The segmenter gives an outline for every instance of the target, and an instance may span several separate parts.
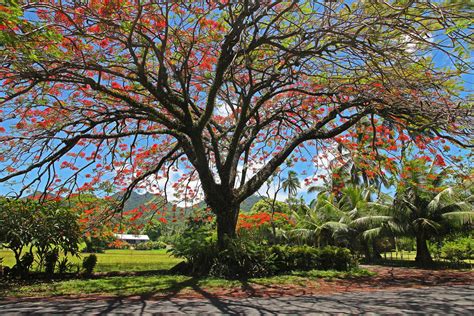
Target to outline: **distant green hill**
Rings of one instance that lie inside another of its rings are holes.
[[[143,205],[151,203],[161,203],[161,199],[150,193],[140,194],[133,191],[129,198],[125,203],[124,207],[124,211],[126,211],[137,208]],[[254,195],[244,201],[241,205],[241,210],[244,212],[249,212],[253,205],[261,199],[261,197]],[[206,206],[205,202],[201,202],[191,208],[195,209],[199,209]],[[166,210],[171,210],[173,205],[169,202],[162,208]],[[112,197],[119,199],[122,196],[119,192]],[[177,210],[181,210],[183,208],[177,207]]]
[[[249,212],[255,203],[256,203],[262,199],[262,197],[255,195],[251,195],[253,196],[248,197],[240,206],[241,211],[245,212]]]

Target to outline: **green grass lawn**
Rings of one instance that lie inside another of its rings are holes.
[[[306,285],[309,281],[323,278],[325,279],[342,278],[364,276],[369,276],[375,274],[366,270],[358,269],[349,272],[329,271],[317,271],[299,272],[288,275],[283,275],[265,278],[251,279],[245,282],[237,280],[229,280],[214,278],[194,278],[189,276],[177,275],[124,276],[112,277],[103,277],[95,279],[76,279],[64,281],[45,282],[28,285],[0,287],[0,296],[29,297],[45,297],[71,295],[83,295],[87,294],[100,295],[131,296],[141,296],[161,294],[170,295],[189,290],[198,291],[215,288],[222,288],[229,289],[244,286],[283,284]]]
[[[125,272],[136,271],[159,270],[169,269],[181,261],[181,259],[177,259],[166,253],[166,250],[162,249],[160,250],[107,250],[103,253],[96,254],[98,259],[95,272],[102,272],[121,271]],[[0,252],[0,258],[4,257],[3,262],[3,266],[13,266],[15,262],[13,253],[7,249],[2,249]],[[69,256],[69,261],[76,264],[81,264],[83,258],[89,254],[80,253],[81,257]]]
[[[393,251],[394,252],[390,252],[382,253],[382,258],[389,260],[398,260],[411,261],[415,261],[416,255],[416,251],[401,251],[397,252]],[[474,264],[474,260],[472,259],[465,259],[464,262],[470,264]],[[434,257],[434,254],[432,254],[434,260],[438,260]]]
[[[401,251],[397,252],[393,251],[394,252],[390,252],[382,253],[382,257],[390,260],[415,260],[416,254],[416,252],[414,251]]]
[[[154,275],[118,276],[101,276],[90,279],[81,279],[59,280],[48,282],[36,280],[29,283],[13,283],[0,285],[0,296],[32,297],[46,297],[62,295],[84,295],[88,294],[125,296],[138,295],[171,294],[183,291],[216,288],[233,288],[243,286],[242,281],[213,278],[196,278],[180,275]],[[108,250],[104,253],[97,254],[98,260],[95,272],[103,272],[120,271],[124,272],[158,270],[163,270],[171,268],[182,260],[170,256],[165,250],[142,251],[138,250]],[[310,280],[323,278],[330,279],[372,275],[370,271],[357,269],[349,272],[325,271],[296,272],[292,274],[256,279],[250,279],[244,283],[252,285],[291,284],[304,286]],[[15,263],[13,252],[3,248],[0,252],[0,257],[4,257],[3,266],[11,266]],[[71,256],[70,261],[79,264],[83,259]],[[81,254],[82,258],[89,254]]]

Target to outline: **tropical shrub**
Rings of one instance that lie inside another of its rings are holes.
[[[59,274],[64,274],[68,272],[72,272],[74,266],[75,265],[70,262],[69,261],[67,257],[65,257],[59,261],[57,265],[57,269]],[[78,266],[78,270],[77,273],[79,271],[79,267]]]
[[[459,238],[455,240],[444,243],[441,249],[441,256],[449,260],[457,262],[461,261],[465,259],[474,259],[474,239],[467,237]]]
[[[348,249],[330,246],[319,249],[319,255],[316,263],[317,269],[326,270],[347,270],[356,265],[352,258],[350,251]]]
[[[112,249],[129,249],[133,246],[127,242],[123,240],[122,240],[117,239],[113,241],[109,243],[108,242],[107,248]]]
[[[3,269],[7,272],[6,273],[13,277],[19,276],[24,277],[28,274],[34,261],[34,257],[32,253],[30,252],[26,252],[14,266],[10,269]]]
[[[2,198],[0,201],[0,245],[13,251],[15,258],[17,267],[19,267],[21,258],[23,251],[34,239],[33,233],[35,232],[34,215],[34,208],[32,202],[30,201],[11,200]]]
[[[45,272],[50,275],[53,274],[56,266],[56,264],[59,258],[59,252],[57,248],[53,248],[45,254]]]
[[[217,247],[216,236],[202,226],[200,229],[187,231],[180,237],[176,239],[170,252],[175,256],[186,259],[187,268],[184,272],[196,275],[208,275],[232,279],[239,278],[259,277],[299,270],[305,270],[320,269],[347,270],[356,265],[349,250],[344,248],[332,247],[317,248],[306,246],[289,246],[277,245],[269,247],[264,243],[257,242],[247,238],[229,239],[225,249],[221,250]]]
[[[97,263],[97,257],[95,254],[91,254],[83,259],[82,266],[83,269],[85,274],[89,276],[92,274],[95,267]]]
[[[308,246],[284,246],[278,245],[270,248],[270,252],[274,259],[274,264],[278,273],[294,271],[299,270],[303,271],[315,269],[322,270],[339,270],[341,271],[348,270],[356,265],[351,253],[348,249],[338,247],[328,246],[321,248],[316,248]]]
[[[174,256],[185,259],[189,267],[187,272],[199,275],[208,274],[213,261],[217,253],[217,248],[215,240],[216,238],[215,234],[212,234],[210,230],[205,227],[199,227],[187,230],[181,235],[173,240],[172,247],[170,251]]]
[[[249,240],[237,239],[229,240],[227,246],[224,250],[217,252],[212,261],[209,271],[209,275],[219,277],[230,279],[239,279],[253,277],[262,277],[275,274],[276,268],[274,261],[274,256],[268,251],[267,247]]]

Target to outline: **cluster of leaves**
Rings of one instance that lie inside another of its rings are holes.
[[[337,270],[346,271],[354,267],[356,263],[348,249],[335,247],[316,248],[307,246],[303,247],[297,246],[269,246],[264,243],[247,238],[240,238],[228,240],[225,249],[219,249],[215,237],[207,235],[202,231],[196,231],[177,239],[171,251],[176,256],[186,259],[187,268],[183,272],[200,275],[208,275],[232,279],[239,279],[253,277],[262,277],[294,271],[304,271],[316,269],[325,270]]]
[[[291,214],[291,210],[288,204],[284,202],[276,200],[272,200],[268,198],[263,198],[255,203],[251,208],[250,213],[270,212],[274,211],[275,212],[287,214]]]

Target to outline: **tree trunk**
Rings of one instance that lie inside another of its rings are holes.
[[[366,260],[368,261],[366,262],[372,262],[372,258],[368,242],[366,240],[362,240],[362,246]]]
[[[218,241],[218,247],[221,251],[226,248],[229,240],[236,238],[236,228],[239,211],[239,206],[235,206],[237,207],[233,207],[226,209],[221,209],[215,212],[216,216]]]
[[[381,253],[380,252],[378,248],[376,238],[372,239],[373,258],[374,260],[378,260],[382,259]]]
[[[433,263],[433,261],[427,246],[427,241],[423,233],[421,233],[416,236],[416,256],[415,261],[419,264],[423,266],[425,266],[429,265]]]

